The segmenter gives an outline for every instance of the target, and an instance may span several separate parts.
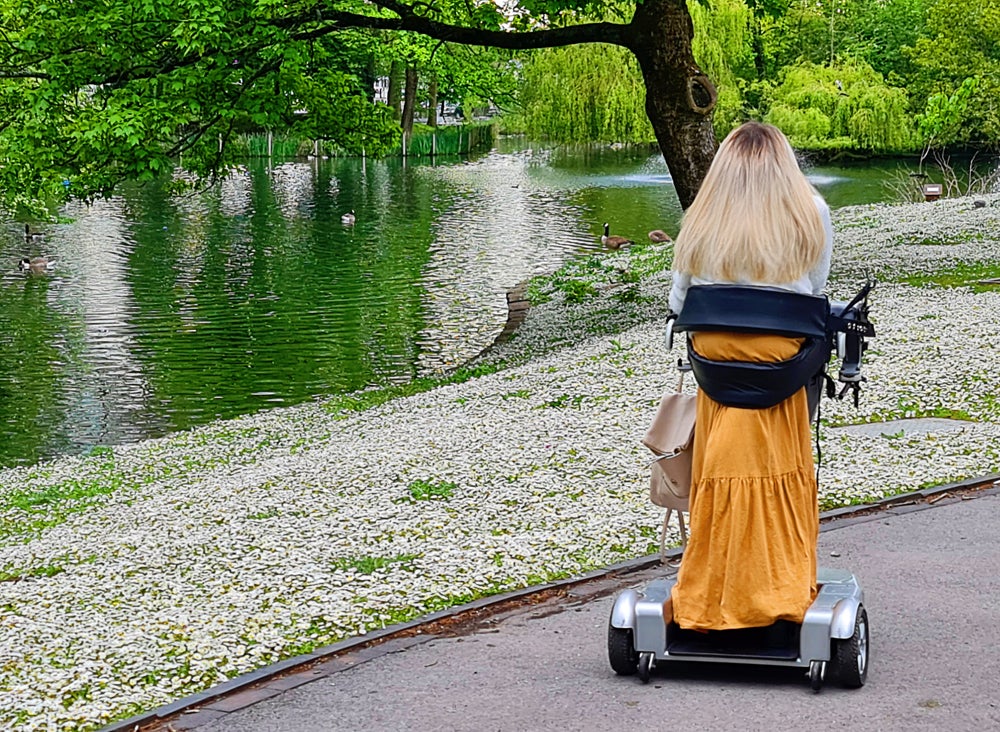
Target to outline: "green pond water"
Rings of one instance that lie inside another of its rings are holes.
[[[662,158],[652,150],[597,148],[547,149],[508,139],[490,153],[472,160],[400,161],[325,160],[255,161],[212,191],[173,199],[156,186],[126,188],[117,197],[88,207],[73,205],[60,212],[62,223],[43,225],[45,242],[26,245],[21,222],[6,222],[0,229],[0,251],[6,264],[0,283],[0,465],[30,464],[51,456],[86,452],[95,446],[133,442],[211,421],[374,385],[385,385],[446,371],[476,355],[493,341],[506,322],[506,291],[530,276],[552,272],[568,259],[599,250],[602,224],[608,220],[614,233],[640,239],[656,227],[675,233],[681,212]],[[834,207],[887,199],[885,184],[906,163],[888,162],[848,167],[808,167],[808,176]],[[27,276],[16,269],[20,256],[46,254],[57,262],[45,276]],[[340,223],[347,211],[355,211],[355,226]]]

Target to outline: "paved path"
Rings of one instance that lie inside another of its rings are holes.
[[[800,670],[674,664],[656,671],[649,685],[610,672],[605,645],[608,612],[619,589],[642,585],[655,576],[653,570],[563,598],[507,614],[490,627],[456,637],[392,641],[365,662],[285,691],[274,683],[271,698],[243,707],[226,699],[173,721],[174,728],[211,732],[414,731],[631,730],[654,729],[721,730],[789,730],[816,729],[973,731],[1000,730],[1000,496],[995,493],[910,513],[905,506],[893,512],[835,522],[820,537],[820,565],[853,569],[863,586],[872,630],[872,663],[867,686],[851,691],[831,685],[814,695]]]

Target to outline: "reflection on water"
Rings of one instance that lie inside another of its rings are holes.
[[[171,198],[157,186],[129,188],[112,200],[66,208],[61,223],[48,226],[45,245],[25,246],[22,223],[8,222],[0,233],[0,262],[8,263],[0,280],[0,310],[7,327],[0,332],[0,464],[30,463],[54,454],[82,452],[95,445],[129,442],[260,409],[441,372],[465,361],[489,345],[506,322],[506,291],[529,276],[554,271],[565,259],[598,249],[604,221],[614,232],[640,241],[651,228],[675,233],[681,212],[662,158],[649,148],[532,149],[517,141],[476,160],[418,164],[397,161],[315,160],[251,165],[206,193]],[[868,181],[885,175],[812,169],[809,176],[836,207],[851,194],[877,200]],[[51,274],[29,278],[16,270],[20,256],[44,253],[59,260]],[[354,210],[356,225],[343,226],[340,215]]]

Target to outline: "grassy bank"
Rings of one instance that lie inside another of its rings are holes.
[[[442,378],[250,415],[135,445],[102,448],[89,456],[0,471],[0,687],[0,727],[16,730],[55,728],[88,729],[173,700],[274,661],[444,607],[655,552],[661,515],[647,500],[647,454],[639,441],[662,393],[676,384],[673,364],[681,351],[667,352],[661,332],[669,281],[670,248],[650,245],[574,261],[528,287],[534,306],[516,335],[464,368]],[[870,274],[880,280],[871,301],[878,335],[868,356],[861,408],[828,399],[823,405],[821,499],[823,507],[860,503],[916,488],[996,471],[1000,461],[1000,414],[993,363],[1000,343],[1000,291],[982,281],[1000,259],[1000,197],[993,196],[979,209],[967,198],[901,206],[871,206],[837,210],[831,295],[843,300]],[[960,417],[954,429],[911,434],[893,425],[882,435],[862,440],[841,426],[921,416]]]

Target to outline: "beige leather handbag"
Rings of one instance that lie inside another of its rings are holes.
[[[682,374],[677,393],[670,393],[663,396],[653,422],[641,442],[655,454],[650,479],[650,499],[656,505],[667,509],[661,533],[661,559],[664,558],[667,525],[673,511],[677,511],[682,542],[686,546],[686,534],[683,513],[688,511],[691,485],[692,457],[696,410],[696,396],[679,393],[684,379]]]

